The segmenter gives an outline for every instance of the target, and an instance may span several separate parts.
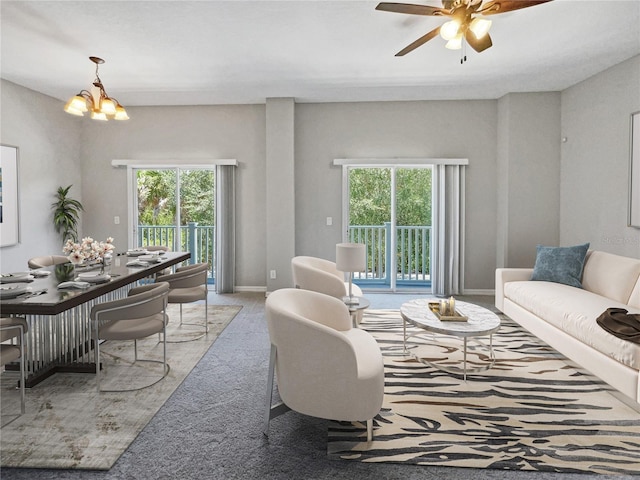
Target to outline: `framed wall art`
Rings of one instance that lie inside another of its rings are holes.
[[[0,147],[0,247],[8,246],[17,244],[19,240],[19,230],[18,179],[18,147],[2,145]]]

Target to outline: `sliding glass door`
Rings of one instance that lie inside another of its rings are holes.
[[[211,279],[215,278],[215,209],[215,170],[211,168],[195,168],[185,169],[176,167],[150,169],[134,168],[133,173],[136,193],[133,228],[133,244],[142,247],[163,245],[174,251],[190,251],[192,255],[191,263],[207,262],[211,268]]]
[[[353,275],[361,287],[382,287],[394,291],[398,288],[431,288],[431,282],[432,170],[430,166],[413,167],[393,166],[349,166],[345,169],[347,189],[346,212],[347,224],[346,233],[348,241],[363,243],[367,246],[367,271]]]

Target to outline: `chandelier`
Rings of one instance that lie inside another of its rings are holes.
[[[103,59],[91,56],[89,59],[96,64],[96,76],[91,91],[87,90],[82,90],[76,95],[71,98],[65,105],[64,110],[72,115],[83,116],[85,112],[91,111],[91,118],[95,120],[107,121],[108,119],[123,120],[128,120],[129,118],[123,106],[115,99],[108,96],[100,79],[98,73],[99,65],[104,63]]]

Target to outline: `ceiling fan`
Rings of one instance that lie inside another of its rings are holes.
[[[443,17],[448,17],[450,20],[429,32],[398,52],[395,56],[402,56],[412,51],[440,34],[447,42],[446,47],[455,50],[462,48],[463,38],[476,52],[481,52],[492,46],[492,41],[488,32],[492,22],[488,19],[481,17],[508,12],[545,3],[553,0],[489,0],[485,4],[484,0],[442,0],[443,8],[423,5],[400,3],[382,2],[377,5],[376,10],[416,15]]]

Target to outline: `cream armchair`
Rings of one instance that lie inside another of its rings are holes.
[[[292,274],[295,288],[314,291],[326,294],[341,300],[349,294],[349,282],[344,282],[344,272],[337,270],[335,262],[316,257],[306,256],[297,256],[292,259]],[[362,290],[356,285],[352,283],[352,294],[355,296],[362,296]],[[360,324],[363,314],[363,310],[358,310],[355,314],[355,319],[356,325]]]
[[[264,434],[268,436],[269,420],[291,409],[306,415],[340,421],[366,421],[368,442],[372,439],[373,419],[379,412],[383,401],[384,379],[383,361],[379,346],[369,333],[353,327],[347,306],[340,300],[321,293],[297,289],[281,289],[270,294],[266,301],[266,316],[271,344]],[[282,403],[272,407],[274,372]]]
[[[314,291],[322,293],[341,299],[348,295],[349,284],[344,279],[344,272],[337,270],[334,262],[320,258],[308,256],[297,256],[292,259],[292,271],[294,286],[301,289]],[[354,296],[361,296],[362,292],[358,285],[352,284],[352,291]]]

